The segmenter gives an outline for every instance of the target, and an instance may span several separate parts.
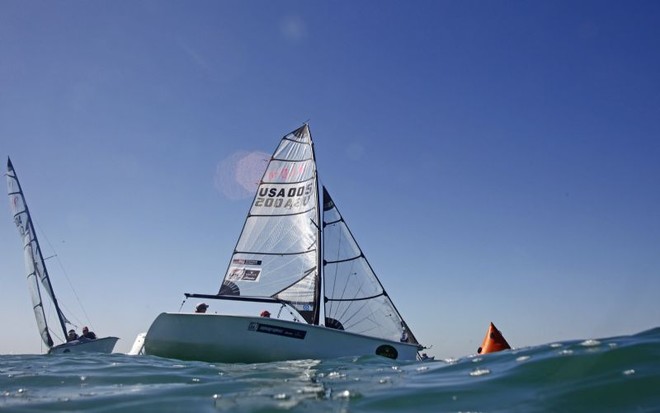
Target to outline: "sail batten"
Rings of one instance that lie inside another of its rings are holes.
[[[324,264],[337,264],[352,261],[358,260],[365,257],[362,255],[358,255],[356,256],[347,258],[339,260],[326,260],[325,259]]]
[[[314,208],[310,208],[310,209],[293,213],[289,213],[280,215],[268,214],[249,214],[248,217],[261,217],[282,216],[304,215],[308,214],[314,211]]]
[[[299,255],[314,251],[315,253],[315,250],[305,250],[307,251],[299,252],[274,252],[268,253],[260,252],[240,251],[236,251],[235,254],[257,255],[274,256],[295,255]]]
[[[347,298],[327,298],[326,302],[346,302],[359,301],[375,299],[376,298],[388,295],[384,292],[370,296],[365,297]]]

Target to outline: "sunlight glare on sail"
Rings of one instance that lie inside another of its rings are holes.
[[[248,198],[253,196],[256,190],[266,168],[270,155],[264,152],[258,151],[238,151],[221,161],[217,166],[214,180],[216,189],[231,200],[238,200]]]

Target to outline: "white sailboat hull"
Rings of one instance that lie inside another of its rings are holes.
[[[144,342],[146,334],[147,333],[140,333],[136,338],[133,344],[131,350],[126,354],[131,355],[141,355],[143,354]]]
[[[118,337],[105,337],[92,340],[76,340],[52,347],[47,354],[59,354],[82,353],[112,353],[115,345],[118,340]]]
[[[149,329],[145,338],[144,347],[144,354],[178,359],[217,362],[228,362],[251,363],[301,359],[325,359],[349,356],[380,355],[398,360],[416,360],[419,345],[404,343],[371,337],[334,329],[290,321],[259,317],[207,314],[181,313],[163,313],[158,316]]]

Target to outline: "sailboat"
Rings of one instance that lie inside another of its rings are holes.
[[[257,190],[218,292],[214,294],[185,293],[186,299],[223,300],[281,305],[295,315],[294,319],[272,318],[265,312],[265,316],[175,312],[161,313],[153,322],[144,338],[144,354],[187,360],[248,363],[300,359],[325,359],[350,356],[376,355],[398,360],[416,360],[423,349],[398,311],[360,248],[326,187],[319,188],[315,153],[309,126],[305,124],[283,137],[271,158]]]
[[[14,221],[18,229],[24,248],[24,258],[28,284],[40,336],[48,348],[48,354],[90,352],[111,353],[118,339],[117,337],[108,337],[93,339],[82,338],[55,345],[52,332],[48,324],[48,319],[45,308],[44,298],[49,299],[56,316],[59,328],[62,334],[62,341],[66,341],[67,333],[67,325],[74,326],[63,313],[54,292],[50,277],[48,273],[30,213],[20,184],[15,170],[10,159],[8,157],[7,170],[8,193]]]

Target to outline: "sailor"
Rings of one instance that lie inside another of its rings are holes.
[[[263,311],[262,311],[260,315],[261,317],[270,318],[270,314],[271,315],[269,311],[265,310]]]
[[[68,331],[67,340],[67,342],[73,341],[78,339],[79,337],[77,333],[76,333],[74,329],[72,329]]]
[[[205,313],[207,309],[209,306],[205,303],[201,303],[196,306],[195,313]]]
[[[94,332],[90,331],[89,330],[87,326],[84,326],[82,330],[82,334],[81,338],[85,338],[90,340],[94,340],[97,338]]]

